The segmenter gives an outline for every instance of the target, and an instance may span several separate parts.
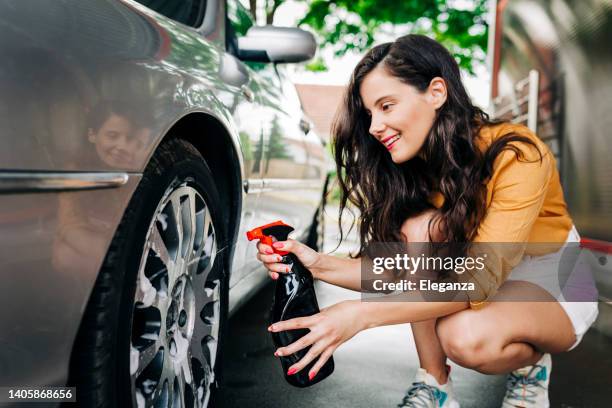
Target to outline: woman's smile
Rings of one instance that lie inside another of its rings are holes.
[[[392,149],[394,144],[401,138],[401,135],[400,134],[396,134],[386,138],[381,141],[385,146],[388,150],[391,150]]]

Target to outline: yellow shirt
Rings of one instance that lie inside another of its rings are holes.
[[[496,139],[505,134],[512,133],[527,137],[537,145],[543,157],[540,163],[538,152],[532,146],[519,142],[511,142],[524,154],[524,158],[519,161],[514,151],[505,149],[495,159],[492,175],[487,184],[486,212],[478,228],[473,242],[483,246],[487,243],[517,243],[517,245],[492,245],[487,248],[487,257],[485,263],[485,273],[470,277],[476,282],[480,292],[478,297],[479,301],[470,301],[472,309],[483,304],[482,300],[491,296],[506,279],[512,270],[522,259],[524,255],[541,255],[558,249],[559,245],[526,245],[530,243],[564,243],[573,224],[567,209],[554,157],[547,145],[524,125],[501,124],[482,128],[475,143],[484,151]],[[443,204],[444,198],[438,193],[432,196],[432,204],[438,208]]]

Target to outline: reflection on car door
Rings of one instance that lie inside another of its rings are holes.
[[[260,198],[260,210],[264,217],[267,213],[271,220],[275,217],[281,219],[295,228],[295,234],[296,238],[302,234],[310,224],[312,216],[316,208],[317,200],[309,196],[320,187],[320,180],[315,190],[308,191],[309,183],[308,178],[309,172],[307,147],[305,141],[305,135],[300,125],[303,114],[294,85],[286,78],[280,77],[278,72],[273,65],[269,64],[263,72],[271,86],[265,89],[263,93],[263,130],[266,135],[267,143],[264,153],[263,164],[264,189]]]
[[[259,212],[260,194],[263,188],[263,165],[264,153],[268,135],[264,132],[262,119],[264,112],[262,101],[262,94],[269,85],[259,72],[264,64],[237,61],[237,39],[245,34],[254,24],[248,11],[236,0],[227,0],[226,48],[228,56],[235,59],[235,63],[240,64],[249,75],[249,81],[240,88],[242,103],[233,111],[235,123],[238,129],[244,165],[244,188],[246,192],[244,196],[243,209],[233,261],[230,287],[234,287],[238,282],[251,272],[261,267],[261,263],[256,258],[256,246],[248,242],[245,238],[246,231],[268,222]]]
[[[295,88],[287,78],[281,78],[277,69],[273,63],[251,62],[243,62],[248,68],[250,78],[248,89],[253,92],[253,103],[249,105],[250,123],[245,122],[244,116],[240,118],[241,113],[237,111],[235,119],[239,128],[245,166],[247,189],[245,208],[238,237],[244,237],[246,230],[280,219],[292,225],[296,230],[297,236],[304,232],[311,221],[320,197],[320,178],[307,189],[308,185],[306,178],[312,175],[308,165],[308,156],[304,131],[299,127],[303,114]],[[237,39],[245,34],[254,24],[250,14],[237,0],[227,0],[227,49],[229,54],[237,55]],[[262,267],[255,257],[256,245],[247,245],[246,240],[239,238],[236,249],[235,259],[230,286],[232,286],[251,272]]]
[[[244,188],[247,194],[243,195],[243,199],[240,229],[234,252],[232,272],[230,279],[230,287],[232,287],[253,269],[259,265],[255,256],[256,249],[254,245],[250,245],[246,239],[242,239],[248,230],[262,223],[258,213],[258,203],[260,192],[263,186],[262,175],[262,161],[265,142],[261,119],[262,115],[262,108],[257,95],[260,93],[261,84],[255,72],[243,66],[244,70],[249,73],[249,81],[234,90],[232,108],[233,121],[238,132],[244,168]],[[235,59],[234,64],[243,64]],[[225,58],[236,58],[228,54]]]

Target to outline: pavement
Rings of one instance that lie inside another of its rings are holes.
[[[303,389],[295,388],[285,382],[279,361],[273,354],[275,348],[266,329],[269,323],[268,313],[273,295],[272,281],[230,318],[228,342],[224,354],[223,368],[225,373],[219,406],[225,408],[241,407],[298,408],[305,407],[350,408],[394,407],[401,401],[405,391],[410,385],[418,367],[418,359],[409,324],[375,328],[360,333],[344,344],[334,353],[335,371],[330,377],[311,387]],[[551,407],[609,407],[609,391],[612,387],[612,338],[593,328],[588,332],[579,346],[573,351],[553,356],[553,368],[550,387]],[[462,407],[487,408],[499,407],[505,391],[505,376],[486,375],[451,364],[455,393]],[[317,281],[317,295],[321,308],[346,299],[358,298],[360,294]],[[337,240],[336,215],[332,211],[326,223],[326,251],[333,249]],[[353,234],[338,252],[346,253],[357,244]],[[601,319],[609,319],[612,314],[612,306],[601,303]]]

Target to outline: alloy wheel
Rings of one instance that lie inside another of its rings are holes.
[[[221,277],[212,273],[217,249],[217,242],[210,211],[205,201],[195,188],[185,183],[169,187],[158,205],[147,233],[136,282],[130,345],[130,372],[133,407],[178,408],[207,407],[214,378],[215,359],[219,340]]]

